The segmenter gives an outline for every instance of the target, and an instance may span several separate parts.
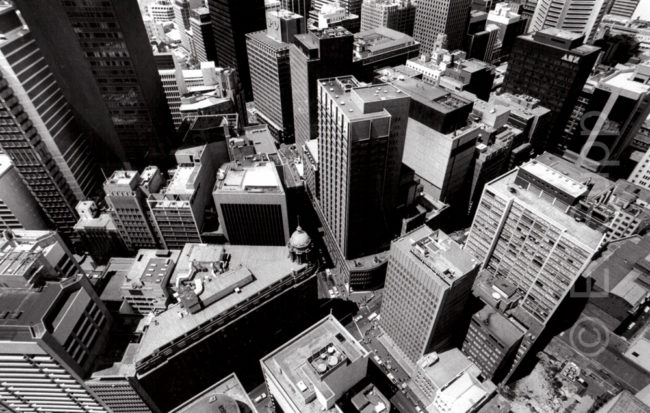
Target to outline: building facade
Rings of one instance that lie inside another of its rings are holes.
[[[593,46],[583,45],[584,37],[567,31],[551,28],[518,38],[513,49],[504,81],[503,90],[513,94],[525,94],[538,98],[541,104],[551,110],[551,117],[545,146],[551,151],[562,153],[566,146],[566,142],[562,142],[560,138],[579,95],[596,61],[599,49]]]
[[[320,207],[336,245],[347,260],[374,253],[387,246],[392,236],[391,219],[394,212],[404,145],[410,98],[391,85],[383,84],[362,87],[353,76],[326,79],[320,79],[318,83],[319,117],[319,128],[318,151],[320,170]]]
[[[366,0],[362,2],[361,13],[361,31],[365,31],[373,29],[377,27],[386,27],[406,34],[412,36],[414,27],[415,16],[417,5],[409,0]]]
[[[392,242],[381,311],[380,329],[386,334],[385,340],[391,344],[388,348],[395,349],[395,357],[413,372],[420,358],[431,351],[440,351],[452,348],[457,339],[458,324],[462,317],[467,301],[471,294],[471,288],[478,270],[479,262],[441,231],[434,231],[424,226]]]
[[[439,34],[445,34],[447,37],[447,49],[452,50],[461,48],[470,16],[471,0],[420,0],[417,5],[417,9],[415,18],[413,36],[422,46],[422,52],[429,53],[434,50],[434,46],[436,38]]]
[[[152,52],[137,3],[128,2],[128,7],[118,1],[49,1],[46,8],[33,8],[29,2],[16,2],[21,14],[34,33],[35,38],[40,47],[49,49],[46,57],[54,71],[58,71],[57,78],[67,79],[62,88],[77,88],[82,90],[63,90],[76,112],[89,124],[93,120],[89,112],[107,109],[112,126],[97,134],[110,135],[113,129],[121,147],[122,160],[137,167],[164,161],[175,140],[173,125],[160,80],[157,74]],[[80,83],[85,85],[90,82],[89,88],[98,87],[100,99],[92,103],[97,109],[83,107],[88,96],[80,97],[84,88],[77,87]]]

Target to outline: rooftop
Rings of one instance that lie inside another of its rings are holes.
[[[233,373],[193,397],[175,408],[169,413],[214,413],[218,412],[231,413],[243,413],[247,412],[256,413],[257,411],[235,373]],[[246,405],[246,410],[240,407]],[[238,410],[233,408],[238,406]]]
[[[417,265],[433,276],[437,276],[445,282],[450,285],[460,278],[474,270],[480,263],[467,252],[462,250],[460,245],[454,241],[446,234],[439,230],[434,231],[425,225],[394,241],[391,248],[399,249],[406,253],[412,254],[414,258],[417,258]]]
[[[105,181],[104,188],[107,193],[108,193],[110,189],[119,190],[125,190],[123,189],[116,189],[119,187],[128,187],[132,189],[136,187],[138,183],[139,179],[138,180],[139,175],[137,171],[133,170],[117,170]]]
[[[238,166],[233,163],[228,164],[221,168],[218,173],[217,179],[213,193],[228,192],[262,193],[275,192],[280,193],[284,192],[280,178],[274,164],[270,162],[259,162],[249,166]]]
[[[128,272],[124,282],[123,287],[128,289],[145,286],[148,284],[156,284],[164,288],[174,269],[180,254],[180,250],[167,250],[141,249],[136,256],[131,267]]]
[[[347,368],[357,362],[368,358],[368,353],[354,337],[333,316],[329,315],[260,360],[262,366],[268,370],[272,379],[282,389],[298,410],[304,413],[331,412],[339,411],[336,407],[328,409],[315,396],[316,391],[323,397],[328,400],[336,396],[335,391],[328,384],[326,378],[328,374],[341,368]]]
[[[515,180],[518,173],[518,168],[505,174],[486,185],[486,189],[490,190],[507,200],[515,199],[528,209],[542,216],[561,230],[565,237],[569,238],[575,243],[582,246],[586,249],[592,251],[596,251],[604,235],[601,233],[589,227],[584,223],[579,222],[551,203],[539,197],[538,193],[531,192],[516,185]]]
[[[177,264],[177,269],[182,270],[188,269],[191,261],[206,262],[218,262],[224,250],[230,255],[229,264],[230,271],[235,271],[243,268],[249,270],[255,280],[241,288],[239,293],[227,295],[195,314],[189,314],[178,304],[172,305],[165,311],[153,317],[141,340],[140,347],[136,360],[140,361],[149,356],[156,350],[166,345],[241,303],[285,277],[291,275],[293,271],[305,268],[305,266],[296,264],[289,259],[286,247],[230,245],[226,246],[190,243],[185,245],[179,257]],[[170,279],[170,283],[174,286],[180,272],[176,271]]]
[[[582,168],[571,162],[546,152],[536,157],[535,161],[542,163],[550,167],[556,171],[582,184],[592,186],[588,197],[596,197],[611,190],[614,186],[614,182],[607,178]]]
[[[576,198],[585,194],[590,190],[587,186],[558,171],[543,163],[533,160],[520,166],[521,169],[526,171],[556,188]]]
[[[508,347],[509,347],[521,339],[525,331],[523,331],[510,321],[503,315],[489,305],[485,305],[480,311],[475,314],[475,316],[491,333]]]
[[[359,82],[352,76],[344,76],[336,78],[318,79],[319,84],[323,87],[328,95],[334,100],[342,114],[351,121],[366,119],[378,118],[390,116],[389,111],[372,104],[377,102],[398,99],[403,99],[408,101],[409,97],[400,90],[393,86],[388,84],[381,84],[369,85]]]
[[[353,60],[361,60],[379,53],[392,52],[396,49],[402,47],[420,45],[410,36],[395,30],[380,26],[376,28],[354,34],[354,42],[355,48]]]

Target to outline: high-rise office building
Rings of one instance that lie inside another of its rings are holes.
[[[599,247],[604,237],[603,232],[595,230],[569,215],[567,209],[588,192],[590,188],[543,163],[533,160],[487,184],[477,210],[465,248],[482,262],[482,268],[514,285],[523,295],[522,307],[537,323],[546,324]]]
[[[286,10],[268,12],[267,17],[267,31],[248,33],[246,42],[255,107],[258,120],[268,125],[271,132],[279,143],[293,143],[294,139],[292,89],[291,88],[290,45],[296,35],[302,32],[302,16],[298,15]]]
[[[112,321],[110,314],[95,292],[87,278],[83,276],[77,279],[73,278],[60,282],[47,282],[40,289],[21,288],[0,290],[0,306],[3,316],[0,320],[0,393],[2,402],[14,411],[28,411],[106,413],[110,411],[85,385],[83,380],[89,373],[97,356],[103,351]]]
[[[293,106],[295,143],[301,148],[308,140],[315,139],[318,134],[317,79],[348,74],[352,71],[352,61],[353,35],[348,31],[342,28],[337,28],[297,35],[290,51],[291,77],[291,83]]]
[[[47,217],[34,197],[16,170],[8,155],[2,154],[0,157],[0,230],[11,229],[42,230],[48,229],[50,225]]]
[[[650,113],[650,64],[646,63],[619,70],[594,82],[589,82],[585,87],[590,89],[590,95],[583,114],[579,119],[579,126],[570,138],[564,157],[592,171],[599,171],[620,163],[629,153],[630,146],[634,138]]]
[[[462,337],[457,336],[458,324],[462,318],[479,265],[478,261],[468,253],[463,251],[459,245],[443,232],[423,226],[394,241],[391,247],[381,311],[380,327],[385,334],[385,341],[391,344],[387,348],[394,349],[395,356],[399,362],[412,370],[420,358],[429,352],[445,350],[454,347],[454,342]]]
[[[62,94],[60,89],[29,30],[24,27],[14,7],[4,5],[0,16],[4,25],[2,32],[5,38],[0,46],[0,66],[6,84],[13,90],[12,94],[4,93],[3,98],[7,104],[11,99],[17,100],[22,107],[23,114],[14,113],[19,117],[28,117],[44,146],[77,199],[92,195],[98,188],[99,171],[96,166],[88,138],[81,130],[70,107]],[[24,124],[24,118],[20,122]]]
[[[267,160],[262,162],[239,166],[232,163],[221,167],[213,193],[214,201],[224,234],[231,244],[252,245],[286,245],[289,239],[289,226],[286,195],[275,165]]]
[[[548,28],[555,28],[585,35],[586,41],[591,41],[603,17],[607,12],[610,2],[606,0],[538,0],[536,7],[529,26],[529,32],[536,32]]]
[[[151,4],[149,4],[147,8],[148,12],[152,19],[156,22],[169,22],[173,21],[175,17],[172,2],[171,0],[156,0]]]
[[[212,27],[212,23],[209,9],[205,7],[200,7],[191,10],[189,20],[192,32],[193,54],[199,62],[211,61],[216,62],[217,60],[217,52]]]
[[[643,156],[634,169],[628,178],[628,181],[647,189],[650,189],[650,148]]]
[[[364,0],[361,9],[361,31],[365,31],[373,29],[377,27],[386,27],[409,35],[413,35],[415,16],[417,5],[410,0]]]
[[[418,0],[414,26],[413,36],[422,46],[422,52],[429,53],[433,51],[436,38],[439,34],[445,34],[447,37],[447,49],[452,50],[461,48],[469,20],[471,0]]]
[[[76,113],[87,123],[92,123],[107,109],[111,125],[97,131],[98,136],[110,136],[114,132],[121,148],[115,149],[119,158],[137,166],[166,161],[168,152],[175,140],[172,121],[147,37],[137,2],[97,1],[52,1],[37,8],[30,2],[21,0],[16,3],[41,49],[48,49],[45,57],[61,84],[61,88]],[[100,123],[93,126],[106,125],[106,119],[99,119]],[[88,103],[89,96],[97,99]]]
[[[607,14],[629,18],[632,18],[637,8],[640,1],[638,0],[614,0],[612,5],[610,9]]]
[[[410,98],[393,86],[385,84],[362,86],[351,76],[318,80],[319,124],[318,152],[320,171],[320,207],[333,241],[344,258],[349,259],[371,254],[387,247],[393,232],[392,220],[394,216],[409,108]]]
[[[468,331],[462,345],[462,350],[481,370],[486,377],[495,382],[499,382],[508,373],[525,332],[518,324],[510,320],[505,316],[488,305],[486,305],[472,316]]]
[[[141,175],[136,171],[115,171],[104,184],[105,199],[114,222],[128,249],[134,251],[141,248],[156,248],[161,244],[152,221],[146,201],[150,193],[158,191],[164,183],[164,179],[157,167],[147,167]]]
[[[173,5],[174,23],[180,34],[181,44],[188,52],[192,51],[190,34],[192,27],[190,21],[190,15],[192,10],[194,9],[203,7],[204,3],[202,0],[173,0]]]
[[[19,230],[7,230],[0,241],[0,274],[3,278],[2,286],[11,288],[15,287],[20,288],[27,286],[39,286],[47,280],[56,280],[73,277],[84,272],[74,256],[57,232],[53,231]]]
[[[232,67],[238,70],[248,101],[252,100],[253,96],[246,45],[246,34],[262,30],[266,27],[265,4],[264,0],[254,0],[243,2],[239,0],[207,0],[213,27],[213,33],[219,65],[226,67]]]
[[[491,25],[497,27],[496,41],[491,51],[490,63],[497,64],[508,60],[516,39],[520,35],[524,34],[527,20],[515,11],[514,6],[507,3],[498,3],[493,10],[488,13],[486,23],[489,27]]]
[[[178,166],[172,173],[166,187],[157,192],[150,194],[147,201],[155,224],[166,248],[182,248],[185,243],[194,242],[202,242],[202,233],[204,229],[206,210],[212,206],[212,191],[216,178],[217,166],[223,163],[227,159],[219,158],[216,148],[218,144],[213,143],[205,145],[186,148],[176,151],[175,156]]]
[[[503,85],[504,90],[513,94],[526,94],[539,99],[540,103],[551,110],[550,126],[543,147],[562,153],[567,143],[561,141],[560,137],[574,105],[596,61],[599,51],[597,47],[583,44],[584,36],[569,32],[552,28],[543,30],[530,35],[520,36],[515,43],[508,66]]]
[[[353,59],[353,74],[359,80],[365,82],[372,82],[376,70],[384,67],[400,65],[406,63],[407,59],[416,58],[420,53],[420,43],[416,41],[409,35],[384,27],[378,27],[374,29],[357,33],[354,36]]]
[[[127,252],[126,247],[111,215],[108,211],[100,211],[94,201],[83,201],[78,203],[76,209],[80,217],[74,228],[75,232],[79,235],[83,247],[97,265],[105,265],[111,257],[116,256],[126,255]]]
[[[406,140],[402,162],[414,171],[423,187],[424,192],[458,210],[464,210],[467,194],[467,182],[475,154],[475,148],[480,136],[487,133],[479,126],[468,123],[468,118],[472,111],[472,102],[446,90],[426,83],[418,79],[411,78],[393,81],[393,85],[411,97],[411,101],[406,136]]]

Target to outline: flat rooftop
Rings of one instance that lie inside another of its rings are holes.
[[[442,113],[448,113],[459,108],[471,105],[471,101],[450,92],[444,88],[427,83],[420,79],[412,78],[405,78],[390,83],[410,96],[414,100],[423,104],[431,107]]]
[[[486,305],[479,311],[475,315],[481,322],[491,333],[508,347],[512,345],[522,338],[522,337],[525,332],[520,329],[503,315],[489,305]]]
[[[173,409],[170,413],[211,413],[222,412],[226,413],[245,412],[257,413],[257,411],[238,378],[235,373],[231,374],[180,405]]]
[[[550,153],[544,152],[533,160],[544,164],[574,180],[580,183],[592,186],[588,197],[596,197],[611,190],[615,186],[614,182],[602,176],[580,167],[571,162]]]
[[[171,275],[179,258],[180,252],[179,250],[140,249],[137,254],[130,269],[129,270],[123,288],[129,288],[134,281],[139,281],[145,285],[148,283],[157,284],[164,288],[166,281]]]
[[[388,84],[381,84],[369,85],[357,81],[355,77],[351,76],[345,76],[336,78],[322,79],[318,80],[319,84],[324,88],[326,92],[334,101],[338,107],[340,112],[350,121],[369,119],[373,119],[391,116],[386,109],[376,110],[377,106],[372,104],[377,102],[398,99],[402,99],[406,100],[410,99],[407,95],[397,88]]]
[[[472,255],[462,249],[460,245],[454,241],[446,234],[439,230],[434,231],[425,225],[394,241],[391,248],[399,249],[416,259],[417,265],[433,276],[437,276],[449,285],[475,269],[480,264]]]
[[[261,364],[266,368],[273,378],[302,413],[333,412],[339,411],[336,406],[326,410],[314,395],[316,389],[327,398],[331,397],[334,393],[324,381],[319,376],[320,360],[319,354],[320,349],[326,350],[328,354],[336,354],[338,363],[343,359],[351,364],[362,358],[368,358],[368,353],[354,337],[333,316],[329,315],[260,360]],[[323,360],[327,360],[322,367],[327,372],[328,365],[333,369],[346,367],[332,363],[327,355]]]
[[[515,180],[518,173],[518,168],[507,173],[486,185],[486,189],[489,189],[506,200],[515,199],[521,204],[531,211],[544,217],[555,225],[562,231],[564,236],[571,239],[573,243],[584,246],[587,250],[594,251],[597,249],[604,235],[601,233],[589,227],[584,223],[578,222],[556,206],[541,198],[537,194],[524,189],[515,184]]]
[[[638,99],[650,92],[650,85],[642,83],[643,82],[634,81],[635,73],[633,72],[625,72],[621,73],[617,73],[603,82],[604,86],[621,90],[622,94],[626,97],[633,99]]]
[[[284,192],[281,181],[275,166],[272,162],[259,162],[249,166],[241,166],[231,163],[226,166],[224,172],[218,174],[213,193],[227,192],[262,193],[275,192],[280,193]]]
[[[240,292],[236,294],[231,294],[215,302],[196,314],[189,314],[178,304],[173,304],[165,311],[152,318],[150,323],[142,338],[136,360],[139,361],[149,356],[156,350],[166,345],[226,311],[238,305],[274,283],[292,274],[292,270],[302,270],[306,266],[297,264],[290,260],[286,247],[282,246],[261,246],[190,244],[186,244],[181,253],[177,265],[180,269],[187,268],[192,260],[211,262],[217,262],[224,249],[230,254],[229,267],[231,271],[243,268],[247,269],[254,276],[254,281],[242,287]],[[175,283],[178,272],[171,276],[171,283]]]
[[[137,184],[136,179],[137,181],[138,172],[134,170],[116,170],[104,183],[105,191],[107,186],[112,187],[118,187],[127,186],[133,189]]]
[[[354,34],[354,44],[361,47],[361,51],[355,51],[353,60],[361,60],[367,57],[373,56],[378,53],[391,52],[400,47],[413,46],[420,44],[410,36],[395,30],[384,27],[378,27],[373,29]]]
[[[520,169],[526,171],[563,192],[568,194],[575,198],[577,198],[589,192],[589,188],[585,185],[543,163],[533,160],[520,166]]]

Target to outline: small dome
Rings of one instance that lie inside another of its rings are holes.
[[[307,233],[299,226],[298,226],[291,236],[289,243],[290,247],[298,249],[303,249],[308,247],[311,243],[311,239]]]

